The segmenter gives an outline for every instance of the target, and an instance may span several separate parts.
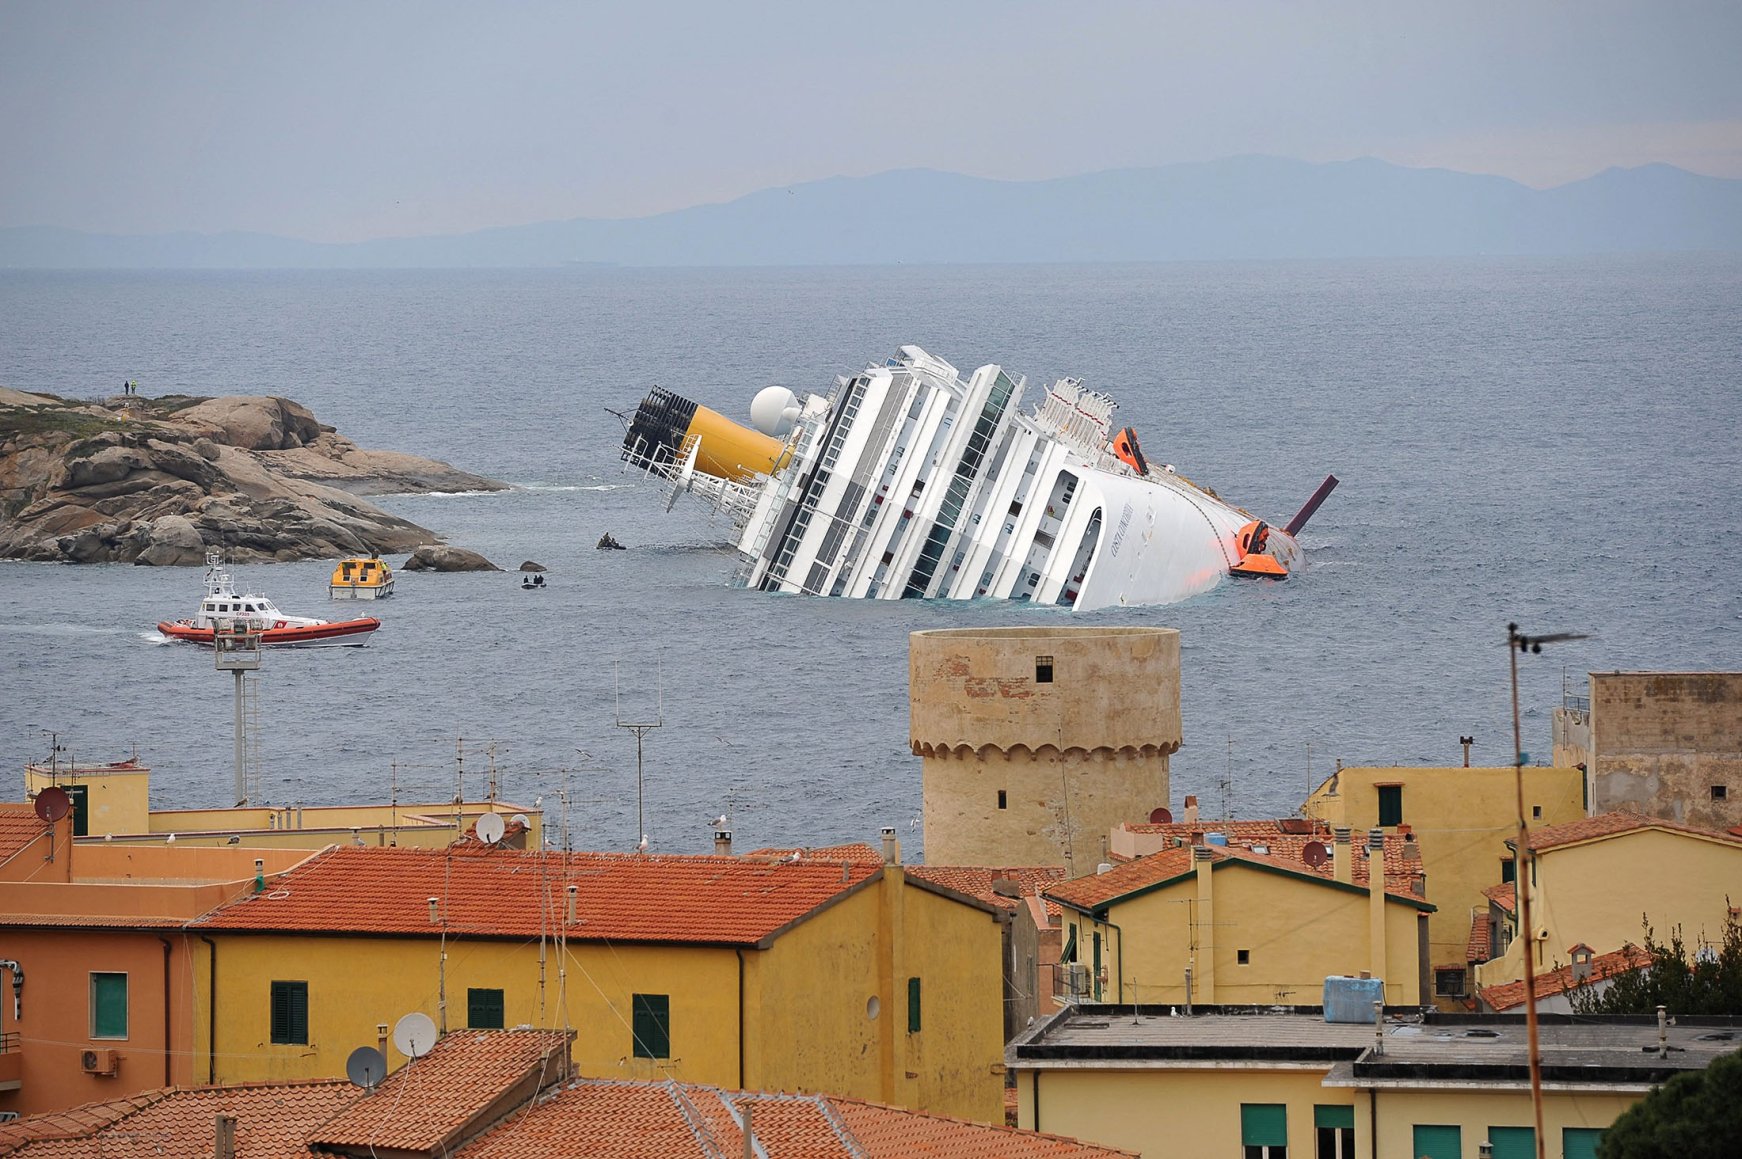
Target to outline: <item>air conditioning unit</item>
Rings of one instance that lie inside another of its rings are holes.
[[[81,1052],[81,1068],[84,1073],[93,1075],[112,1076],[116,1074],[118,1065],[118,1055],[114,1049],[86,1049]]]

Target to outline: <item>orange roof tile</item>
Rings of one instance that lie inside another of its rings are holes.
[[[0,805],[0,863],[8,861],[47,832],[48,826],[36,816],[32,804],[5,803]]]
[[[237,1153],[250,1159],[310,1159],[304,1140],[309,1130],[358,1097],[358,1089],[345,1082],[319,1081],[174,1089],[149,1092],[135,1098],[144,1105],[114,1117],[93,1108],[119,1106],[124,1100],[42,1117],[67,1126],[56,1134],[40,1135],[10,1151],[10,1159],[211,1159],[215,1115],[224,1114],[235,1116]],[[90,1115],[91,1121],[81,1126],[71,1120],[82,1112]],[[26,1129],[34,1120],[12,1124],[12,1129]]]
[[[1704,829],[1634,812],[1612,812],[1534,830],[1528,835],[1532,851],[1542,851],[1567,845],[1619,835],[1645,829],[1653,829],[1702,837],[1732,844],[1742,845],[1742,837],[1724,831]]]
[[[1515,883],[1507,882],[1486,888],[1482,891],[1484,896],[1509,914],[1515,914],[1517,910],[1516,888]]]
[[[59,1111],[43,1113],[6,1123],[0,1123],[0,1155],[9,1154],[30,1141],[41,1139],[74,1138],[95,1132],[165,1097],[169,1092],[165,1090],[151,1090],[111,1100],[89,1103]]]
[[[1046,896],[1079,910],[1093,910],[1128,895],[1195,873],[1194,849],[1208,849],[1213,866],[1235,861],[1281,871],[1301,877],[1333,884],[1334,878],[1304,863],[1273,855],[1261,854],[1235,846],[1206,845],[1195,847],[1189,845],[1158,852],[1112,868],[1109,872],[1081,877],[1046,890]],[[1387,896],[1426,907],[1425,900],[1411,891],[1390,885],[1388,880]],[[1358,882],[1354,888],[1366,888]]]
[[[983,902],[1008,910],[1016,910],[1022,903],[1020,898],[1035,895],[1066,879],[1063,867],[1046,866],[991,867],[918,865],[906,868],[907,875],[974,897]],[[1014,897],[994,892],[993,883],[1001,880],[1015,882],[1020,894]]]
[[[427,936],[536,937],[564,926],[567,885],[576,885],[576,921],[566,926],[569,939],[756,946],[835,899],[880,876],[881,866],[834,862],[763,863],[732,857],[558,853],[458,846],[443,850],[346,846],[325,851],[282,876],[269,891],[241,898],[190,923],[196,929]],[[431,921],[429,898],[437,898],[437,921]]]
[[[311,1146],[362,1147],[431,1152],[449,1150],[468,1127],[482,1128],[541,1087],[567,1076],[569,1032],[543,1030],[466,1031],[454,1032],[441,1039],[429,1054],[400,1068],[379,1086],[307,1136]],[[512,1102],[497,1106],[524,1085]]]
[[[1629,944],[1617,951],[1593,957],[1591,961],[1590,981],[1598,981],[1650,964],[1650,955],[1640,947]],[[1498,1013],[1523,1005],[1526,991],[1525,983],[1521,980],[1480,989],[1479,995],[1483,1003]],[[1538,1001],[1574,988],[1573,967],[1568,965],[1535,977],[1535,994]]]
[[[593,1159],[706,1159],[743,1153],[743,1114],[749,1109],[752,1133],[764,1154],[814,1159],[1112,1159],[1130,1152],[1010,1128],[980,1124],[830,1096],[747,1093],[694,1084],[583,1079],[567,1084],[459,1151],[457,1159],[564,1159],[583,1154]]]
[[[1284,818],[1272,820],[1238,820],[1129,824],[1124,827],[1132,833],[1180,839],[1189,844],[1204,844],[1207,834],[1216,833],[1227,837],[1227,848],[1263,848],[1271,856],[1304,863],[1306,845],[1316,843],[1330,851],[1334,845],[1333,827],[1320,819]],[[1384,834],[1383,859],[1387,890],[1407,893],[1414,876],[1422,872],[1420,858],[1409,856],[1409,847],[1420,843],[1408,839],[1409,828],[1404,826]],[[1351,842],[1351,876],[1356,885],[1366,885],[1371,862],[1366,849],[1366,831],[1354,830]],[[1322,865],[1309,868],[1319,876],[1334,879],[1334,866],[1328,858]]]
[[[798,855],[797,860],[823,861],[837,866],[844,861],[856,864],[878,866],[883,864],[884,858],[880,851],[864,843],[850,843],[833,846],[817,847],[791,846],[761,848],[743,855],[746,859],[763,860],[792,859],[794,854]]]
[[[1466,961],[1470,963],[1482,963],[1488,961],[1491,955],[1491,940],[1492,930],[1487,914],[1478,912],[1472,915],[1466,950]]]

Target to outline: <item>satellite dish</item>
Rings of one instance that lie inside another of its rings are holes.
[[[387,1067],[386,1060],[382,1053],[374,1047],[363,1046],[354,1050],[347,1059],[346,1068],[347,1077],[352,1084],[367,1090],[372,1090],[386,1077]]]
[[[1159,807],[1152,810],[1149,815],[1149,822],[1152,824],[1170,824],[1173,820],[1171,810],[1165,807]]]
[[[511,822],[518,824],[524,829],[530,829],[530,819],[525,813],[517,813],[510,818]]]
[[[37,796],[34,807],[36,815],[45,822],[54,823],[65,817],[71,809],[71,799],[66,791],[56,786],[51,786],[41,791]]]
[[[505,832],[505,823],[500,815],[495,813],[485,813],[480,816],[475,825],[476,836],[485,843],[493,845],[501,840]]]
[[[1330,858],[1330,853],[1322,842],[1313,841],[1305,844],[1302,850],[1302,859],[1310,866],[1316,868],[1325,864]]]
[[[435,1023],[425,1014],[413,1011],[400,1018],[394,1028],[392,1038],[395,1047],[409,1059],[425,1056],[433,1049],[438,1037]]]

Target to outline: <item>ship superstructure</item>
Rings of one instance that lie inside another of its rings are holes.
[[[1115,401],[1067,377],[1050,384],[1030,414],[1019,411],[1026,381],[990,364],[963,377],[952,365],[910,344],[885,363],[838,380],[832,395],[798,398],[784,387],[766,387],[751,404],[752,430],[656,387],[628,422],[622,458],[672,485],[668,505],[687,490],[734,520],[745,585],[763,590],[863,598],[992,598],[1042,602],[1080,609],[1174,602],[1209,589],[1229,574],[1285,578],[1300,553],[1294,535],[1336,481],[1331,478],[1286,530],[1276,530],[1171,470],[1148,463],[1131,428],[1114,428]]]

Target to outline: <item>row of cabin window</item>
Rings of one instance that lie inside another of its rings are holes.
[[[1242,1159],[1288,1159],[1287,1109],[1285,1104],[1241,1104]],[[1352,1105],[1314,1105],[1314,1159],[1352,1159],[1355,1155],[1355,1113]],[[1425,1159],[1462,1159],[1461,1128],[1457,1125],[1416,1124],[1412,1129],[1411,1155]],[[1495,1159],[1534,1159],[1536,1152],[1534,1127],[1490,1126],[1485,1133]],[[1597,1128],[1566,1127],[1562,1133],[1562,1153],[1566,1159],[1594,1159],[1604,1130]]]

